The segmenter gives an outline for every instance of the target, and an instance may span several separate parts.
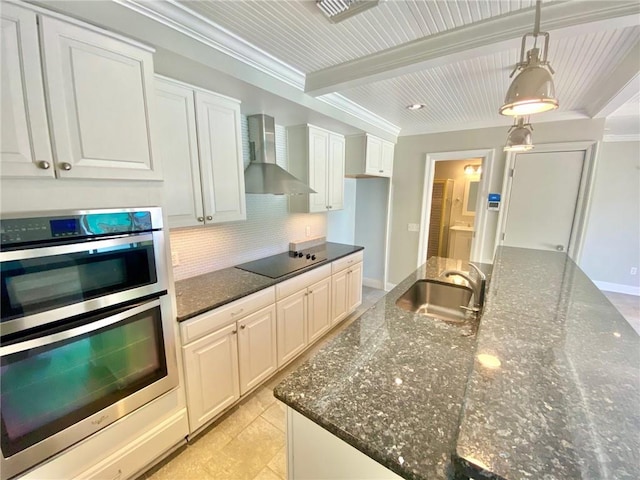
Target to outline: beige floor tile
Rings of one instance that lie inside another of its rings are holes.
[[[277,475],[283,479],[287,479],[286,467],[287,463],[286,458],[286,446],[283,446],[278,452],[271,460],[268,465],[269,468],[274,471]]]
[[[258,388],[252,395],[258,405],[265,411],[276,401],[276,399],[273,394],[273,389],[265,386]]]
[[[258,399],[257,401],[253,395],[247,401],[242,404],[227,417],[223,420],[215,427],[222,433],[232,438],[236,437],[239,433],[255,420],[264,410],[264,408]]]
[[[279,401],[275,401],[266,411],[261,414],[262,419],[263,418],[283,432],[286,432],[286,412],[284,404]]]
[[[188,446],[184,451],[174,457],[167,463],[155,472],[147,477],[148,480],[215,480],[192,453]]]
[[[215,426],[199,435],[193,442],[189,443],[188,448],[195,459],[203,464],[207,463],[218,452],[227,444],[232,440],[232,437],[225,432]]]
[[[285,480],[284,477],[280,477],[275,473],[268,467],[265,467],[255,478],[254,476],[254,480]]]

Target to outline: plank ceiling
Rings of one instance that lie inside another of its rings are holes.
[[[438,33],[523,9],[530,9],[533,26],[535,0],[466,0],[462,1],[390,0],[338,24],[328,22],[313,1],[234,0],[230,1],[180,1],[184,6],[243,39],[266,53],[304,74],[308,74]],[[476,57],[449,63],[379,81],[367,82],[337,92],[353,102],[401,128],[401,134],[448,130],[493,124],[508,124],[511,120],[499,116],[497,110],[510,83],[509,74],[519,58],[519,38],[508,45]],[[607,78],[640,40],[640,20],[637,26],[618,26],[604,23],[589,30],[573,30],[565,34],[551,36],[549,59],[556,72],[554,77],[560,105],[560,110],[546,115],[545,119],[554,120],[551,115],[570,114],[586,116],[593,90],[607,83]],[[418,111],[407,111],[405,106],[413,103],[424,103],[428,108]]]

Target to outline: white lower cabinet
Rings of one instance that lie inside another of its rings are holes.
[[[307,321],[308,329],[308,343],[310,344],[314,342],[330,329],[331,325],[331,278],[328,277],[308,288],[307,303],[307,309],[308,317]]]
[[[240,398],[240,388],[238,378],[238,367],[237,328],[235,322],[193,343],[183,347],[183,354],[190,429],[191,434]]]
[[[332,267],[332,281],[331,324],[334,325],[341,321],[356,309],[362,302],[362,281],[363,277],[362,268],[363,255],[362,252],[358,252],[333,262]]]
[[[237,401],[242,396],[277,371],[275,288],[271,287],[181,323],[182,353],[184,365],[189,423],[189,430],[192,435]]]
[[[275,304],[244,318],[237,322],[238,330],[238,342],[240,393],[242,396],[273,374],[277,369],[276,314]]]
[[[277,301],[277,338],[278,366],[279,368],[286,364],[293,359],[307,347],[307,323],[306,319],[307,303],[307,292],[305,288],[281,301]]]

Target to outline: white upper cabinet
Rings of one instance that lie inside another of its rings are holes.
[[[54,172],[46,113],[38,39],[36,13],[11,4],[3,3],[0,13],[2,33],[0,58],[1,70],[1,109],[0,174],[5,177],[24,177],[34,176],[54,177]]]
[[[346,176],[368,176],[391,177],[393,170],[394,144],[369,134],[360,134],[346,137],[346,155],[347,159],[346,172]]]
[[[290,173],[309,185],[317,193],[305,195],[298,195],[289,197],[289,207],[291,212],[324,212],[343,208],[345,155],[345,139],[342,135],[309,125],[303,125],[287,128],[287,141]]]
[[[244,176],[241,133],[240,102],[226,97],[203,91],[196,91],[196,113],[205,217],[207,222],[226,222],[246,219]]]
[[[162,77],[156,77],[156,102],[160,135],[159,144],[165,172],[164,197],[170,228],[193,226],[246,219],[244,183],[244,168],[242,157],[240,111],[240,103],[233,99],[198,89],[189,85]]]
[[[36,12],[10,4],[2,5],[2,175],[10,177],[54,176],[65,178],[144,180],[162,180],[162,174],[155,148],[153,118],[153,73],[152,50],[117,36],[47,16],[39,8]]]

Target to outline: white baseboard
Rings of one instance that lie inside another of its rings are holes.
[[[380,289],[384,289],[384,285],[383,281],[377,279],[369,278],[365,278],[367,277],[363,278],[363,286],[366,286],[372,288]]]
[[[640,287],[599,281],[592,281],[600,290],[611,292],[620,293],[631,295],[640,296]]]
[[[397,284],[392,283],[387,281],[385,290],[388,291],[394,290],[392,289],[395,288]]]

